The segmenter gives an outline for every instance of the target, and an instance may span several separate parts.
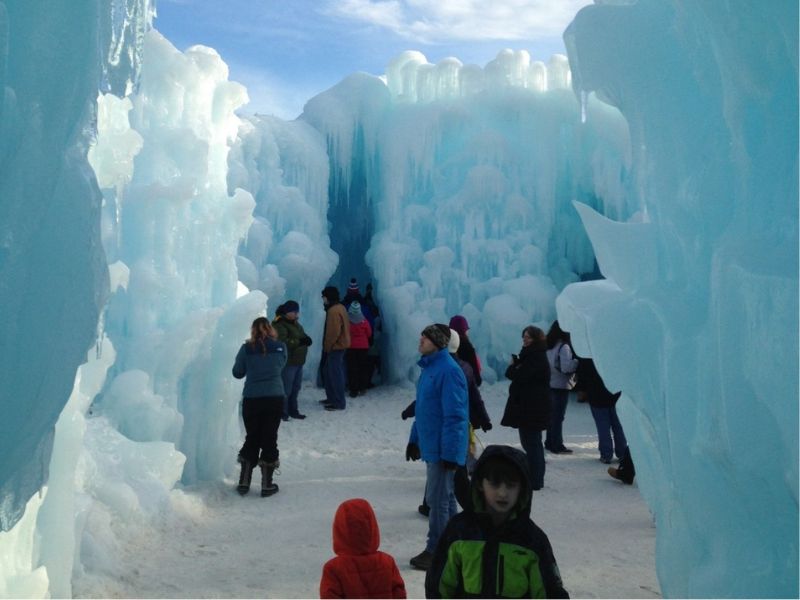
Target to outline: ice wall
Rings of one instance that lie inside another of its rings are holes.
[[[237,279],[236,258],[238,244],[251,224],[254,204],[251,194],[239,189],[228,195],[226,182],[228,153],[241,123],[233,111],[248,100],[243,86],[228,80],[227,66],[213,49],[197,46],[180,53],[154,29],[145,36],[144,61],[138,92],[123,100],[107,96],[100,99],[101,114],[108,114],[108,123],[99,136],[93,163],[107,186],[104,236],[115,272],[123,273],[124,282],[110,299],[104,327],[118,354],[105,389],[95,402],[94,412],[109,419],[124,436],[136,442],[163,441],[173,443],[186,457],[183,481],[221,477],[230,451],[227,434],[238,400],[230,373],[231,358],[247,334],[250,320],[266,308],[263,293],[252,294],[236,302]]]
[[[324,140],[318,131],[302,121],[286,122],[274,117],[254,116],[244,119],[228,160],[228,183],[230,191],[240,187],[251,192],[255,200],[254,219],[240,248],[237,263],[239,279],[251,290],[261,290],[269,297],[272,310],[290,298],[299,302],[304,329],[318,345],[312,347],[307,360],[306,374],[315,373],[325,316],[320,293],[336,269],[339,257],[331,249],[327,218],[328,208],[329,164]]]
[[[798,3],[789,1],[708,3],[648,0],[628,5],[594,5],[581,10],[565,33],[576,93],[594,92],[616,105],[630,123],[636,180],[651,222],[634,224],[611,222],[588,208],[579,209],[606,281],[571,284],[557,300],[558,315],[580,354],[592,355],[609,388],[623,390],[620,412],[633,452],[640,487],[655,515],[658,530],[657,565],[662,592],[668,597],[798,597],[798,62]]]
[[[331,166],[331,246],[340,254],[340,267],[333,279],[342,288],[350,276],[375,280],[387,331],[385,352],[392,380],[412,378],[419,332],[430,321],[446,321],[455,313],[465,314],[472,325],[471,337],[480,351],[489,379],[519,342],[521,328],[533,321],[547,328],[555,316],[554,299],[563,286],[595,272],[594,255],[571,201],[578,199],[617,219],[635,218],[639,207],[629,173],[630,155],[627,125],[617,110],[589,96],[580,103],[569,88],[570,74],[565,56],[554,55],[547,64],[531,60],[527,52],[506,50],[483,68],[450,58],[431,66],[419,52],[405,52],[391,61],[383,78],[358,73],[308,102],[301,117],[325,135]]]
[[[55,423],[70,394],[77,369],[96,336],[98,318],[108,288],[107,271],[98,229],[101,196],[86,158],[98,84],[102,76],[107,34],[100,25],[109,21],[109,7],[100,1],[56,2],[33,0],[26,2],[0,2],[0,208],[0,408],[0,530],[9,530],[19,519],[27,502],[46,480]],[[123,20],[116,25],[118,34],[126,28]]]
[[[213,49],[196,46],[180,52],[153,29],[143,37],[141,77],[136,88],[123,98],[108,94],[98,97],[98,136],[88,155],[103,192],[102,237],[108,257],[113,289],[103,317],[103,343],[117,355],[106,366],[107,374],[93,397],[71,498],[78,509],[73,532],[78,554],[72,579],[79,594],[85,582],[102,578],[110,582],[124,573],[124,551],[114,541],[127,527],[153,527],[186,500],[175,484],[221,479],[232,466],[241,435],[237,412],[242,385],[232,379],[230,368],[241,341],[246,338],[251,320],[266,310],[266,296],[260,292],[238,294],[237,249],[252,222],[253,196],[242,189],[227,190],[228,155],[242,122],[233,112],[248,100],[244,87],[228,80],[227,66]],[[53,557],[47,570],[54,573],[65,566]]]

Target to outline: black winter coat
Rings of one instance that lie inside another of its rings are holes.
[[[579,358],[579,362],[576,373],[577,377],[575,390],[585,392],[590,405],[596,408],[609,408],[615,405],[620,395],[620,392],[613,394],[607,389],[602,379],[597,371],[592,359]]]
[[[469,419],[473,429],[491,429],[491,421],[487,411],[479,389],[478,388],[473,369],[467,362],[459,358],[456,353],[455,358],[464,373],[467,383],[469,406]]]
[[[475,382],[478,387],[482,384],[481,370],[478,361],[477,354],[474,347],[467,336],[464,335],[460,337],[459,349],[458,347],[457,356],[462,360],[469,364],[473,371]]]
[[[501,424],[507,426],[515,428],[527,428],[540,431],[548,428],[550,413],[550,366],[544,349],[536,349],[529,346],[523,347],[517,360],[507,368],[505,376],[512,381],[509,390],[509,397]]]

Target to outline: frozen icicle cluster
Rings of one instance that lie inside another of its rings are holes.
[[[82,481],[75,479],[76,493],[81,492],[84,516],[75,527],[81,553],[79,576],[118,577],[114,529],[164,516],[180,493],[173,490],[178,480],[221,479],[240,439],[237,410],[241,389],[232,379],[230,368],[238,346],[247,335],[250,320],[264,312],[266,297],[258,291],[237,299],[237,248],[252,221],[253,197],[241,189],[227,193],[227,157],[242,121],[233,112],[248,100],[243,86],[229,81],[227,67],[214,50],[197,46],[180,53],[154,29],[146,33],[143,49],[144,65],[136,92],[124,98],[102,94],[98,100],[98,138],[89,155],[104,193],[103,238],[110,264],[113,291],[104,315],[103,353],[117,354],[106,365],[107,375],[96,387],[91,418],[85,423]]]
[[[518,348],[521,328],[534,321],[546,328],[555,316],[554,300],[564,285],[594,272],[594,256],[572,203],[576,198],[617,219],[627,219],[640,210],[629,175],[630,153],[627,125],[617,110],[590,96],[587,103],[588,119],[581,123],[581,107],[567,84],[571,80],[565,57],[553,57],[548,68],[530,61],[527,52],[502,52],[470,84],[470,93],[462,93],[466,69],[452,59],[431,67],[419,52],[404,52],[387,67],[386,81],[364,74],[354,75],[308,102],[301,118],[324,134],[330,157],[332,183],[329,213],[331,246],[340,256],[340,267],[333,279],[342,288],[350,276],[376,281],[387,329],[385,355],[391,357],[390,376],[395,379],[413,378],[418,335],[423,325],[461,312],[468,318],[491,380],[493,367],[504,365],[510,352]]]
[[[110,259],[128,281],[115,289],[106,312],[105,330],[118,353],[108,381],[93,408],[127,438],[139,442],[170,442],[186,456],[184,481],[220,477],[230,449],[226,433],[234,419],[237,396],[230,374],[230,358],[247,334],[249,321],[263,311],[265,298],[258,292],[236,301],[237,278],[236,259],[238,244],[252,222],[253,196],[241,189],[227,195],[227,156],[241,122],[233,112],[247,100],[245,88],[227,80],[227,67],[214,50],[197,46],[180,53],[154,29],[146,35],[143,67],[138,92],[123,100],[105,96],[100,100],[100,114],[117,124],[112,128],[102,127],[92,160],[101,182],[107,181],[104,232]],[[131,129],[125,130],[126,115]]]
[[[256,203],[253,221],[237,257],[239,279],[251,290],[261,290],[269,297],[271,307],[276,308],[289,298],[300,303],[302,326],[319,343],[324,321],[324,311],[319,294],[337,267],[338,257],[330,248],[327,223],[329,168],[325,143],[319,132],[303,121],[286,122],[273,117],[248,117],[241,125],[238,139],[229,156],[228,184],[230,189],[241,188],[252,192]],[[313,373],[320,353],[310,352],[307,371]]]
[[[596,5],[581,10],[565,34],[577,90],[595,92],[615,103],[630,123],[637,185],[646,201],[650,223],[613,223],[586,206],[580,210],[605,280],[569,285],[557,301],[559,320],[571,334],[578,354],[592,356],[609,388],[624,391],[619,410],[632,448],[640,487],[655,515],[657,528],[657,570],[665,597],[795,597],[798,591],[798,137],[797,2],[754,4],[744,1],[720,3],[642,1],[628,6]]]
[[[488,90],[511,87],[523,88],[541,92],[549,90],[570,88],[570,73],[567,57],[560,54],[553,55],[547,65],[541,61],[532,61],[528,51],[504,49],[483,68],[473,64],[465,65],[455,57],[445,58],[435,65],[429,63],[424,55],[417,51],[404,51],[387,65],[385,79],[393,99],[402,102],[427,102],[464,97]]]

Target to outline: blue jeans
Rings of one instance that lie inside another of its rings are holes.
[[[530,473],[530,481],[533,490],[537,490],[542,489],[546,467],[545,465],[544,450],[542,443],[542,431],[520,427],[519,432],[520,442],[526,454]]]
[[[562,426],[568,402],[568,397],[569,391],[565,389],[559,389],[551,388],[551,409],[550,422],[547,431],[545,445],[548,449],[557,450],[564,446],[563,439]]]
[[[303,365],[286,365],[282,371],[282,375],[285,397],[284,395],[283,415],[284,417],[297,415],[299,413],[297,399],[302,383]]]
[[[454,489],[454,481],[455,471],[445,469],[440,463],[426,463],[427,475],[425,498],[430,510],[429,515],[429,526],[426,550],[433,554],[436,549],[439,540],[449,520],[457,511]]]
[[[627,446],[627,442],[620,422],[617,416],[615,407],[599,407],[591,406],[591,410],[597,429],[600,455],[602,459],[610,460],[614,454],[620,459],[624,456]],[[612,431],[613,433],[613,445],[612,442]]]
[[[324,382],[327,399],[331,401],[335,407],[342,409],[346,407],[345,393],[344,350],[336,350],[327,353],[324,368]]]

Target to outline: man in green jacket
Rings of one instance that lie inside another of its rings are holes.
[[[306,419],[305,415],[301,414],[298,409],[298,396],[302,382],[303,366],[306,360],[308,347],[312,342],[311,338],[307,335],[299,321],[299,306],[296,301],[290,300],[277,308],[276,317],[272,324],[278,334],[278,339],[286,344],[288,351],[288,360],[282,372],[285,393],[283,411],[283,420],[288,421],[290,417],[297,419]]]

